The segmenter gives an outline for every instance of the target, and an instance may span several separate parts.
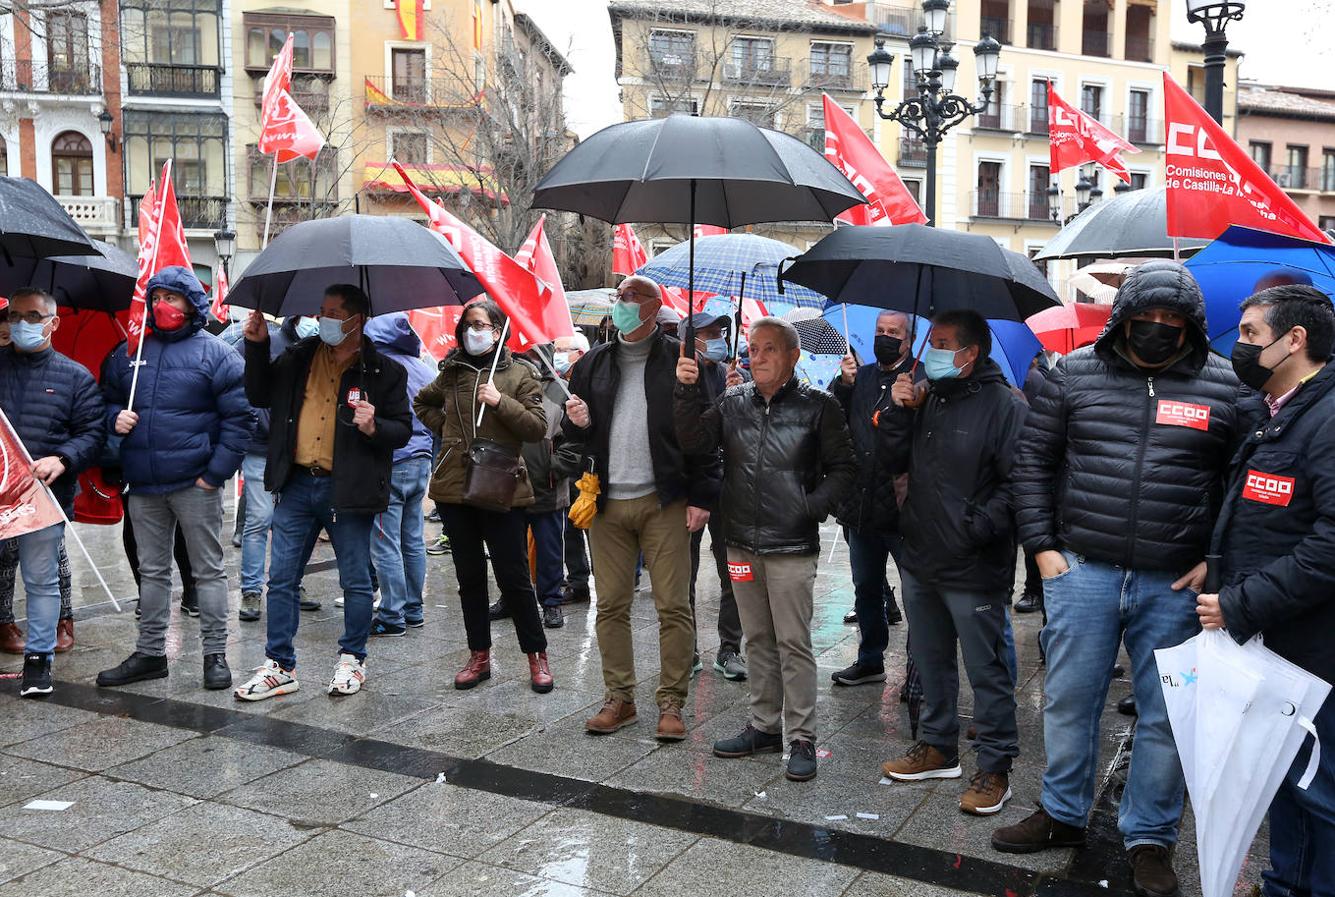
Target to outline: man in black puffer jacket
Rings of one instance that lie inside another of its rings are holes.
[[[1043,781],[1041,808],[1030,818],[993,834],[996,850],[1019,852],[1083,844],[1087,815],[1093,801],[1098,759],[1098,727],[1120,642],[1126,640],[1139,716],[1134,754],[1120,810],[1120,827],[1139,894],[1168,895],[1178,887],[1168,854],[1177,837],[1184,785],[1152,651],[1179,644],[1198,631],[1194,598],[1204,581],[1204,560],[1236,426],[1238,382],[1227,362],[1209,353],[1202,291],[1180,263],[1152,260],[1131,271],[1120,289],[1107,327],[1093,346],[1075,351],[1056,364],[1031,411],[1016,462],[1015,505],[1020,538],[1034,552],[1043,580],[1048,623],[1041,636],[1047,662],[1044,723],[1048,768]]]
[[[909,484],[900,524],[906,542],[900,568],[913,662],[921,674],[924,697],[920,724],[921,738],[903,757],[883,763],[882,772],[891,779],[907,781],[960,777],[957,653],[962,655],[973,694],[977,737],[977,771],[958,803],[962,812],[986,816],[1000,811],[1010,797],[1009,774],[1018,746],[1013,675],[1008,660],[1006,605],[1013,582],[1016,553],[1009,500],[1011,461],[1027,409],[990,356],[991,338],[987,322],[973,311],[949,311],[935,316],[923,365],[931,384],[926,392],[904,372],[891,391],[896,408],[879,416],[884,466],[891,475],[907,471]]]
[[[819,525],[838,505],[852,485],[858,469],[840,407],[828,393],[800,384],[793,375],[800,352],[797,332],[789,322],[765,316],[752,324],[749,336],[752,383],[731,387],[716,404],[701,387],[698,361],[687,356],[678,360],[674,405],[676,433],[685,452],[704,455],[722,452],[724,467],[722,507],[730,573],[750,659],[751,718],[740,735],[714,743],[714,754],[729,758],[782,750],[785,727],[792,743],[787,778],[803,782],[816,776],[815,736],[816,668],[811,642],[813,591],[820,544]]]

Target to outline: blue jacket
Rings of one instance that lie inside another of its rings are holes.
[[[280,327],[269,322],[268,327],[271,360],[275,359],[291,345],[299,341],[294,328],[299,316],[288,316]],[[267,456],[270,425],[270,414],[267,408],[251,408],[256,416],[256,426],[246,454],[262,456]],[[243,334],[244,321],[231,325],[219,335],[219,338],[230,344],[244,363],[245,349],[245,340]]]
[[[189,297],[196,313],[181,330],[158,333],[150,313],[134,408],[140,421],[121,443],[121,460],[124,480],[135,493],[160,494],[187,488],[200,478],[219,488],[238,470],[255,426],[255,416],[244,394],[242,360],[225,342],[204,331],[209,303],[197,278],[183,267],[168,267],[148,281],[148,293],[163,287]],[[134,368],[125,343],[113,351],[104,367],[102,383],[108,430],[128,403]]]
[[[97,462],[106,439],[103,401],[95,380],[84,367],[50,348],[36,353],[20,353],[11,346],[0,350],[0,404],[33,460],[54,455],[65,463],[66,472],[51,485],[56,498],[70,514],[79,472]]]
[[[421,359],[422,345],[419,337],[410,325],[406,314],[400,312],[373,317],[366,324],[363,332],[383,355],[399,363],[407,373],[407,396],[410,408],[419,390],[434,380],[437,371]],[[393,464],[415,456],[430,458],[433,453],[433,439],[431,431],[413,414],[411,435],[407,444],[393,452]]]

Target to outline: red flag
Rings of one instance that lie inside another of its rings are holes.
[[[531,273],[443,207],[421,192],[398,163],[393,161],[394,166],[411,192],[428,215],[430,228],[445,237],[467,265],[476,275],[490,296],[510,318],[511,336],[507,343],[512,350],[522,351],[531,346],[552,341],[540,325],[527,311],[540,305],[538,282]]]
[[[229,286],[225,270],[220,263],[215,273],[215,284],[211,304],[211,312],[218,321],[226,323],[230,320],[230,307],[226,301],[229,290]]]
[[[1048,86],[1048,104],[1050,147],[1050,173],[1055,175],[1066,169],[1090,162],[1098,163],[1129,184],[1131,180],[1130,173],[1118,155],[1121,152],[1139,153],[1139,148],[1128,142],[1082,110],[1071,106],[1059,97],[1049,81]]]
[[[695,224],[693,230],[693,234],[696,239],[709,236],[728,234],[729,230],[724,227],[705,224]]]
[[[290,93],[294,36],[290,32],[282,49],[276,57],[265,79],[262,96],[261,129],[258,146],[260,153],[275,154],[278,162],[287,162],[302,156],[314,160],[325,143],[323,136],[293,99]]]
[[[823,94],[825,133],[824,156],[852,182],[868,201],[866,205],[855,206],[837,216],[834,220],[857,225],[888,225],[910,223],[925,223],[927,218],[898,175],[852,117],[828,96]]]
[[[133,355],[137,352],[140,337],[143,331],[147,307],[146,286],[151,277],[166,267],[177,266],[193,269],[171,178],[172,159],[163,165],[160,183],[150,186],[149,193],[141,200],[138,233],[139,238],[138,277],[133,295],[127,330],[128,351]]]
[[[408,312],[409,323],[417,333],[426,351],[439,361],[455,346],[455,327],[467,306],[451,305],[422,309],[415,309]]]
[[[33,477],[31,468],[33,462],[6,416],[0,410],[0,541],[37,531],[61,522],[64,516],[47,489]]]
[[[630,224],[618,224],[614,226],[613,239],[612,273],[623,276],[630,276],[648,261],[648,256]]]
[[[531,272],[537,280],[539,288],[539,306],[528,310],[538,321],[549,341],[564,336],[572,336],[576,333],[555,259],[545,233],[545,213],[540,218],[515,256],[515,261]]]
[[[1214,239],[1233,224],[1328,244],[1329,239],[1218,124],[1165,71],[1164,78],[1166,133],[1165,161],[1167,194],[1167,233],[1172,236]]]

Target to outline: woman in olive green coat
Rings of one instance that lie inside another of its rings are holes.
[[[430,482],[429,497],[436,502],[450,542],[470,652],[469,664],[455,676],[455,688],[467,689],[490,677],[490,634],[485,543],[502,599],[514,623],[519,644],[529,661],[532,689],[543,694],[554,687],[546,654],[547,643],[530,574],[525,507],[533,503],[533,493],[520,454],[522,443],[540,441],[547,432],[540,379],[529,364],[512,356],[500,341],[506,318],[493,302],[486,300],[471,304],[456,326],[457,347],[441,363],[438,378],[418,392],[413,407],[419,419],[440,437],[440,453]],[[469,450],[475,440],[489,440],[519,460],[519,478],[509,510],[499,511],[465,503]],[[478,410],[486,406],[481,423],[477,423]],[[495,360],[495,374],[488,380]]]

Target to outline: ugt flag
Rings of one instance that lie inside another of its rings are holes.
[[[1328,244],[1328,238],[1194,99],[1164,72],[1166,135],[1165,155],[1167,210],[1167,232],[1170,236],[1215,239],[1231,224]]]
[[[7,417],[0,410],[0,541],[40,530],[61,522],[64,518],[49,491],[31,475],[32,462]]]
[[[177,266],[191,269],[192,264],[171,177],[172,160],[168,159],[163,166],[160,182],[150,185],[149,191],[140,202],[138,233],[139,243],[137,282],[134,289],[127,327],[128,350],[132,355],[136,353],[145,325],[147,310],[146,286],[151,277],[166,267]]]
[[[851,116],[828,96],[823,94],[825,133],[824,156],[854,184],[867,200],[867,204],[853,207],[837,216],[835,220],[856,225],[888,225],[910,223],[926,223],[927,218],[898,175]]]
[[[275,58],[263,86],[261,114],[261,131],[258,143],[259,152],[266,154],[276,154],[276,162],[287,162],[303,156],[313,161],[324,145],[324,138],[290,94],[293,60],[294,35],[289,33],[282,50]]]
[[[1066,169],[1090,162],[1094,162],[1103,166],[1127,183],[1131,182],[1131,175],[1118,155],[1122,152],[1139,153],[1139,148],[1125,140],[1082,110],[1071,106],[1058,96],[1050,81],[1048,84],[1048,102],[1050,149],[1050,173],[1055,175]]]

